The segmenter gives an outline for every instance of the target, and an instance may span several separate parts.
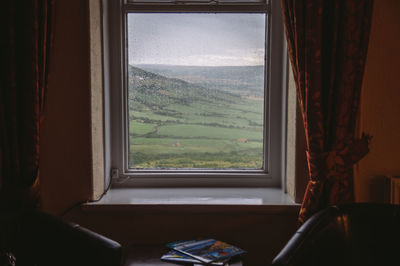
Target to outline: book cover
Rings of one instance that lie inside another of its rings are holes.
[[[168,246],[179,252],[187,255],[204,263],[208,264],[212,262],[228,259],[231,257],[245,253],[245,251],[239,248],[221,241],[213,239],[205,239],[203,240],[195,240],[181,241],[170,243]]]
[[[181,240],[173,242],[167,244],[167,247],[171,248],[172,249],[173,249],[178,246],[186,244],[194,243],[198,241],[205,240],[202,238],[195,238],[197,239]]]
[[[169,262],[188,263],[193,263],[193,265],[204,265],[202,262],[185,254],[178,252],[174,250],[172,250],[165,254],[161,257],[161,260]],[[221,261],[218,261],[210,263],[210,265],[221,266],[227,265],[225,260]]]

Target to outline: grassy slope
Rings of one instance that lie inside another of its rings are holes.
[[[205,87],[210,88],[228,91],[232,91],[237,93],[261,96],[263,95],[264,77],[264,66],[260,65],[252,66],[181,66],[159,65],[138,65],[139,68],[168,77],[176,77],[191,83],[200,85]]]
[[[137,168],[158,168],[162,167],[173,168],[258,168],[262,167],[262,140],[263,102],[259,100],[252,100],[234,93],[226,92],[216,89],[210,89],[175,78],[168,78],[134,67],[130,66],[129,70],[130,142],[130,166]],[[247,142],[237,140],[247,138]]]

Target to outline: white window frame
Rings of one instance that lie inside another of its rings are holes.
[[[212,1],[199,2],[181,1],[159,3],[128,1],[130,0],[103,0],[103,55],[104,79],[105,169],[107,184],[112,177],[113,187],[158,187],[162,186],[185,187],[222,187],[284,187],[284,182],[286,159],[286,114],[287,82],[287,55],[282,22],[280,0],[267,0],[263,3],[257,2],[237,2],[233,3]],[[127,83],[125,78],[127,74],[126,29],[127,14],[131,12],[158,12],[210,12],[267,13],[265,59],[265,71],[264,116],[264,163],[267,167],[261,170],[225,170],[221,169],[159,170],[132,170],[128,168],[128,140],[129,134],[126,130],[129,116],[124,110],[128,110]]]

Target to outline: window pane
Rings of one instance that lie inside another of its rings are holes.
[[[265,14],[199,13],[129,13],[128,18],[128,65],[129,141],[129,167],[147,169],[169,168],[244,169],[261,169],[263,164],[264,92]]]
[[[177,2],[182,3],[180,2],[191,3],[210,3],[212,4],[213,2],[222,3],[259,3],[261,4],[267,2],[264,0],[214,0],[216,1],[212,0],[128,0],[128,3],[173,3]]]

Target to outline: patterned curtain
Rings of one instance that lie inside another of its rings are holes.
[[[6,0],[1,2],[0,29],[1,36],[0,59],[1,70],[0,99],[0,209],[39,206],[39,181],[40,125],[43,118],[43,109],[47,85],[48,74],[49,52],[52,37],[51,25],[53,5],[53,0],[32,0],[26,1]]]
[[[290,57],[305,128],[309,181],[299,215],[299,221],[302,223],[313,214],[330,205],[354,201],[353,180],[353,165],[369,152],[368,145],[370,137],[363,134],[361,139],[356,138],[355,128],[359,105],[361,88],[369,38],[373,0],[282,0],[283,15]]]

